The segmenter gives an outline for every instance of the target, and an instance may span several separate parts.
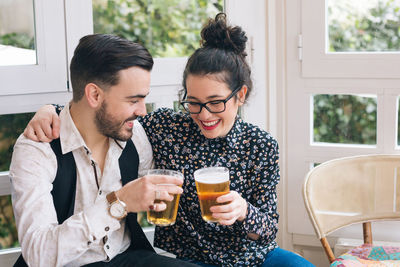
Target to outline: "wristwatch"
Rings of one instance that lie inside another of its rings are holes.
[[[106,197],[109,204],[109,214],[114,218],[120,220],[127,216],[126,204],[123,201],[119,200],[114,190],[113,192],[109,193]]]

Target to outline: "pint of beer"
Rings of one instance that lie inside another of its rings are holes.
[[[165,210],[161,211],[157,211],[151,210],[147,212],[147,221],[153,225],[162,226],[167,226],[175,224],[179,203],[180,195],[176,193],[172,201],[163,201],[167,206]],[[148,175],[161,175],[174,176],[179,177],[183,179],[183,174],[177,171],[164,169],[154,169],[147,172]],[[160,186],[176,186],[169,184],[160,184]],[[163,202],[160,200],[155,200],[154,203],[157,204]]]
[[[210,211],[210,207],[218,205],[222,205],[224,203],[217,203],[216,200],[218,197],[228,193],[230,189],[229,184],[229,169],[222,167],[209,167],[194,171],[194,177],[196,185],[200,206],[203,219],[207,222],[217,222],[218,220],[212,216],[212,212]]]

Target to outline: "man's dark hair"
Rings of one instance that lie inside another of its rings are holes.
[[[94,83],[102,87],[103,90],[107,90],[111,86],[118,84],[119,80],[118,71],[133,67],[139,67],[145,70],[151,71],[154,62],[152,57],[148,50],[140,44],[132,42],[114,35],[104,34],[95,34],[85,36],[81,39],[75,51],[70,65],[71,79],[73,90],[73,101],[76,102],[83,98],[85,86],[89,83]]]

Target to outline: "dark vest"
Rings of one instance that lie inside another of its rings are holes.
[[[73,214],[75,201],[76,185],[76,164],[72,152],[63,155],[61,149],[60,139],[55,139],[50,144],[57,158],[57,173],[54,181],[53,182],[53,189],[51,193],[53,197],[53,201],[57,215],[58,223],[61,224]],[[129,139],[119,159],[119,164],[122,183],[123,185],[137,178],[138,174],[139,157],[135,147],[131,139]],[[126,218],[126,225],[129,229],[131,233],[131,244],[129,249],[143,249],[153,251],[155,251],[147,239],[141,227],[137,222],[137,213],[129,213]],[[14,266],[15,267],[25,267],[27,266],[21,254]]]

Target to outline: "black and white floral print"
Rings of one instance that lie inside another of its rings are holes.
[[[260,265],[264,262],[266,254],[278,246],[275,241],[278,223],[276,186],[280,178],[278,162],[279,158],[277,141],[268,133],[238,118],[227,136],[210,139],[205,138],[198,127],[193,121],[188,114],[173,111],[169,109],[160,109],[138,119],[145,131],[152,146],[154,159],[156,168],[170,169],[178,170],[184,173],[185,178],[176,222],[174,226],[156,228],[154,245],[174,254],[179,258],[189,259],[220,266],[255,266]],[[195,170],[211,166],[223,166],[230,169],[230,189],[238,192],[248,203],[248,213],[246,219],[242,222],[236,222],[232,225],[225,226],[214,223],[208,223],[202,220],[193,174]],[[255,241],[248,237],[248,233],[254,233],[260,236]]]

